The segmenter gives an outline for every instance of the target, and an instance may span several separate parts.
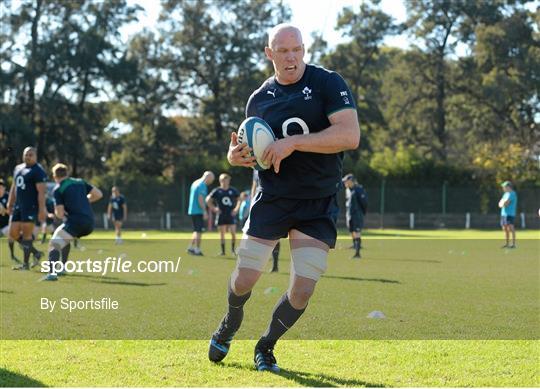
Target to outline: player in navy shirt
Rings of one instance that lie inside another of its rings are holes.
[[[23,152],[23,157],[24,163],[17,165],[14,170],[13,183],[11,187],[8,203],[8,211],[11,215],[11,220],[9,233],[12,241],[20,241],[24,255],[24,263],[20,266],[13,268],[17,270],[29,270],[29,256],[33,252],[36,260],[33,265],[37,264],[40,256],[36,256],[37,251],[33,246],[33,242],[34,238],[33,234],[35,225],[37,221],[44,222],[46,217],[45,197],[47,176],[43,168],[37,162],[37,153],[35,148],[31,147],[26,147]]]
[[[102,197],[102,192],[97,188],[87,183],[83,180],[79,178],[73,178],[68,176],[68,169],[66,165],[59,163],[52,168],[53,175],[56,185],[53,191],[53,195],[55,202],[55,214],[57,218],[65,221],[54,232],[49,243],[49,274],[42,279],[46,281],[54,281],[58,279],[55,271],[53,271],[54,265],[61,257],[64,265],[68,258],[70,247],[70,243],[73,239],[82,237],[88,235],[93,231],[94,225],[94,215],[90,203],[97,201]],[[62,270],[59,275],[66,274]]]
[[[235,188],[230,186],[231,176],[226,173],[222,173],[219,177],[220,186],[212,190],[210,194],[206,198],[206,203],[217,215],[215,224],[219,228],[221,243],[221,251],[220,255],[225,255],[225,235],[227,230],[229,230],[231,234],[231,250],[233,255],[236,255],[235,249],[236,241],[236,216],[239,210],[239,201],[240,192]]]
[[[121,234],[121,230],[123,222],[127,219],[127,204],[124,196],[120,192],[119,188],[116,186],[112,186],[112,195],[109,202],[108,209],[108,217],[113,221],[115,228],[115,244],[122,244]]]
[[[367,194],[363,187],[357,183],[353,175],[348,173],[343,179],[346,190],[346,219],[348,227],[353,239],[353,247],[355,251],[353,258],[360,258],[361,240],[361,233],[364,223],[364,216],[367,211]]]
[[[343,151],[357,148],[361,137],[353,96],[340,74],[318,67],[304,64],[303,57],[305,53],[300,31],[292,25],[278,25],[270,32],[265,54],[273,63],[275,74],[250,96],[246,109],[246,116],[257,116],[268,122],[278,139],[266,148],[261,158],[272,167],[260,173],[260,190],[254,199],[239,247],[237,265],[231,277],[228,294],[229,309],[210,341],[209,358],[215,362],[222,360],[228,352],[231,340],[240,326],[243,316],[243,308],[276,243],[280,238],[289,237],[291,250],[291,285],[275,306],[269,326],[255,347],[254,360],[257,370],[279,371],[273,352],[276,342],[299,318],[304,311],[320,276],[324,273],[329,249],[334,247],[337,234],[336,223],[338,212],[336,193],[341,187]],[[254,162],[249,146],[237,144],[237,133],[232,133],[227,159],[234,166],[254,167]]]

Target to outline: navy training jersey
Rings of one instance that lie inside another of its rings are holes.
[[[14,170],[14,183],[16,187],[16,206],[25,210],[29,210],[33,209],[38,210],[38,192],[35,184],[44,183],[47,181],[47,176],[45,171],[41,165],[37,163],[28,168],[25,162],[16,166]]]
[[[6,191],[2,197],[0,197],[0,203],[3,207],[2,211],[6,213],[4,215],[0,214],[0,228],[2,228],[7,225],[9,224],[9,215],[7,212],[7,205],[9,197],[9,195]]]
[[[216,187],[218,188],[213,189],[209,196],[213,199],[215,203],[220,210],[222,214],[227,215],[231,213],[235,207],[240,194],[238,190],[233,187],[229,187],[228,189],[224,189],[220,187]]]
[[[91,221],[93,224],[94,216],[90,203],[87,196],[93,188],[93,186],[78,178],[67,177],[54,187],[53,194],[56,206],[63,205],[67,216],[67,220],[72,222]]]
[[[288,85],[281,85],[276,81],[274,76],[268,79],[250,96],[246,108],[246,117],[256,116],[265,120],[271,127],[278,139],[298,134],[317,133],[330,127],[329,115],[344,109],[356,109],[353,97],[346,83],[339,74],[314,65],[307,65],[304,74],[298,82]],[[295,151],[281,162],[279,175],[272,169],[259,171],[262,192],[286,198],[305,199],[323,198],[335,194],[341,187],[341,183],[343,152],[332,154],[327,154]]]
[[[367,193],[361,185],[356,185],[352,188],[346,190],[346,215],[347,219],[351,219],[352,217],[356,217],[365,215],[367,211]]]
[[[112,209],[113,215],[123,217],[124,211],[123,205],[127,203],[123,195],[118,195],[120,196],[112,197],[110,198],[110,202]]]

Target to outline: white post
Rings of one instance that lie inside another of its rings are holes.
[[[104,229],[107,230],[109,229],[108,222],[108,218],[106,213],[103,213],[102,216],[103,221]]]
[[[521,228],[524,229],[526,228],[525,215],[526,214],[522,212],[520,213],[521,223]]]
[[[166,229],[169,230],[171,229],[171,216],[170,212],[166,212]]]
[[[415,217],[414,213],[410,213],[409,216],[409,225],[410,229],[414,229],[415,225]]]
[[[470,229],[470,226],[471,216],[469,212],[467,212],[466,215],[465,227],[466,229]]]

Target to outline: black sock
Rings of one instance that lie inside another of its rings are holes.
[[[221,251],[224,255],[225,251],[225,244],[223,241],[221,244]]]
[[[33,249],[32,242],[32,240],[25,240],[21,239],[20,243],[22,247],[24,255],[24,264],[28,265],[29,263],[29,258],[31,253]]]
[[[14,254],[14,242],[13,240],[9,240],[8,243],[9,248],[11,255],[12,258],[15,257]]]
[[[278,242],[274,248],[272,252],[273,264],[272,270],[276,270],[278,269],[278,265],[280,246],[280,242]]]
[[[269,348],[273,348],[278,339],[290,328],[292,327],[304,312],[306,308],[299,310],[295,309],[290,303],[286,292],[278,302],[275,307],[273,312],[272,319],[266,331],[259,341],[258,345],[263,344]]]
[[[36,256],[37,252],[38,253],[40,252],[32,245],[30,249],[31,250],[31,254],[35,256]]]
[[[42,235],[41,243],[44,244],[46,239],[46,235],[47,235],[45,231]]]
[[[360,248],[359,245],[359,240],[358,238],[354,238],[353,241],[354,248],[355,250],[355,254],[358,255],[359,253]]]
[[[228,330],[233,334],[237,331],[240,326],[242,322],[244,313],[243,308],[244,305],[251,296],[251,291],[241,296],[235,294],[232,289],[229,280],[228,291],[228,311],[223,320],[226,324]]]
[[[358,239],[359,249],[363,248],[362,247],[361,242],[362,238],[360,236]]]
[[[232,251],[233,252],[235,252],[235,243],[234,239],[231,243]]]
[[[49,258],[50,268],[49,274],[53,272],[54,264],[59,260],[60,256],[60,252],[59,250],[55,248],[51,248],[48,255]]]
[[[69,242],[64,248],[62,248],[61,254],[62,262],[65,264],[67,262],[71,246],[71,245]]]

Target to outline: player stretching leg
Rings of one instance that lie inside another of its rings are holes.
[[[264,82],[262,86],[251,95],[246,108],[246,117],[257,116],[267,121],[278,139],[264,150],[262,158],[272,168],[260,172],[260,190],[254,199],[239,247],[237,264],[228,285],[228,311],[210,341],[209,360],[216,362],[221,361],[228,353],[231,341],[243,320],[243,308],[263,270],[278,239],[289,236],[291,251],[291,282],[287,291],[277,302],[268,327],[255,347],[254,362],[257,370],[279,371],[273,351],[277,341],[302,315],[320,277],[326,271],[328,250],[334,247],[337,235],[336,224],[338,209],[336,194],[341,187],[343,150],[358,148],[360,132],[353,98],[345,82],[339,74],[303,62],[304,48],[300,31],[295,27],[288,25],[278,25],[270,32],[265,54],[273,63],[275,75]],[[249,156],[251,149],[244,144],[238,144],[236,133],[232,133],[228,156],[231,165],[249,167],[255,165],[254,158]]]
[[[33,246],[33,233],[36,221],[44,222],[46,217],[45,197],[47,176],[43,168],[37,162],[37,153],[35,148],[31,147],[26,147],[23,152],[23,163],[16,166],[14,172],[14,179],[10,191],[7,208],[11,216],[11,220],[9,233],[12,241],[17,241],[21,239],[20,243],[24,254],[23,264],[13,268],[16,270],[28,270],[30,267],[29,262],[30,254],[34,253],[36,260],[39,260],[39,255]]]
[[[52,170],[54,179],[56,183],[53,193],[55,201],[55,214],[57,218],[62,220],[66,218],[64,223],[59,226],[54,232],[49,243],[49,264],[51,271],[54,267],[54,264],[62,258],[62,262],[65,264],[68,258],[70,247],[70,243],[73,239],[88,235],[93,231],[94,225],[94,216],[90,203],[97,201],[102,197],[102,192],[97,188],[87,183],[81,179],[68,177],[68,169],[66,165],[59,163],[54,166]],[[57,281],[57,276],[53,270],[41,280],[48,281]],[[63,271],[58,275],[65,275]]]
[[[221,241],[221,251],[220,255],[225,255],[225,234],[228,229],[231,233],[231,250],[233,255],[235,255],[236,235],[236,226],[235,219],[239,209],[239,200],[240,192],[235,188],[230,186],[231,176],[223,172],[219,177],[220,186],[214,189],[206,198],[206,204],[217,214],[216,221],[216,225],[219,229]]]

